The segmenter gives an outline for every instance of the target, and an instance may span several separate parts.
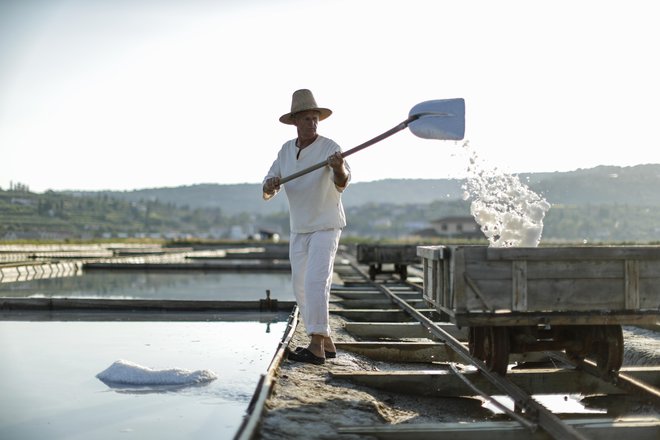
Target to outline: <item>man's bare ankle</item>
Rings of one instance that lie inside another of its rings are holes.
[[[330,337],[324,337],[323,346],[324,344],[324,350],[327,351],[336,351],[334,342],[333,341]]]

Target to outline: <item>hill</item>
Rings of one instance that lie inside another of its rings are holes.
[[[575,205],[624,203],[633,204],[660,204],[660,164],[629,167],[601,166],[594,168],[565,172],[520,174],[520,179],[536,192],[544,196],[550,203]],[[266,203],[261,198],[261,184],[202,184],[169,188],[157,188],[128,191],[85,192],[76,195],[103,195],[132,202],[157,200],[162,203],[192,208],[220,208],[224,213],[231,215],[244,212],[259,215],[264,215],[287,211],[286,197],[277,197]],[[396,205],[419,204],[462,199],[463,192],[461,179],[389,179],[377,181],[353,183],[343,197],[345,207],[356,207],[371,203],[386,203]]]
[[[572,172],[554,173],[520,174],[521,180],[537,193],[542,194],[549,202],[574,205],[601,204],[612,204],[655,205],[660,204],[660,164],[648,164],[629,167],[601,166],[589,169],[580,169]]]
[[[0,239],[32,238],[177,237],[224,238],[243,237],[265,231],[288,235],[288,214],[286,197],[282,195],[268,202],[262,201],[260,184],[217,185],[205,184],[171,188],[157,188],[118,192],[61,192],[31,193],[27,185],[19,184],[7,191],[0,190]],[[544,221],[544,237],[553,240],[659,242],[660,233],[660,165],[641,165],[633,167],[599,167],[568,172],[522,174],[520,179],[553,204]],[[347,236],[378,238],[398,238],[428,227],[431,221],[441,217],[470,215],[470,202],[462,200],[462,179],[391,179],[379,181],[353,184],[343,197],[350,223],[345,232]]]
[[[202,184],[177,187],[144,189],[129,191],[72,192],[67,193],[78,196],[96,196],[101,195],[130,202],[153,201],[194,209],[201,208],[221,208],[228,216],[244,212],[260,215],[289,211],[286,196],[273,198],[266,203],[261,198],[261,184]],[[369,203],[390,203],[394,204],[427,203],[438,200],[454,200],[460,198],[462,193],[461,185],[462,181],[457,179],[437,180],[412,179],[400,180],[390,179],[381,181],[351,184],[350,190],[345,193],[343,200],[346,207],[360,206]]]

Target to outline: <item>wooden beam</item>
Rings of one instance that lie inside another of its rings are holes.
[[[344,299],[354,300],[361,299],[379,299],[386,298],[386,295],[379,291],[351,291],[335,290],[334,287],[331,291],[331,295]]]
[[[530,261],[537,260],[541,261],[560,260],[612,260],[617,259],[622,260],[627,259],[656,260],[660,260],[660,246],[585,246],[563,247],[518,248],[514,247],[506,248],[488,247],[486,251],[488,260],[526,260]]]
[[[491,438],[501,440],[548,440],[553,438],[541,430],[531,432],[516,422],[509,421],[499,422],[443,423],[408,423],[392,425],[354,426],[338,427],[338,433],[388,440],[398,440],[404,438],[408,440],[481,440],[485,438]],[[656,418],[637,418],[603,419],[594,418],[590,419],[581,419],[565,420],[566,424],[571,426],[586,437],[602,440],[619,440],[623,438],[639,440],[655,440],[660,438],[660,421]]]
[[[333,289],[331,292],[331,294],[343,299],[349,300],[372,299],[380,299],[388,297],[380,291],[340,291]],[[401,297],[403,299],[423,299],[423,295],[418,292],[397,292],[397,296]]]
[[[527,279],[527,262],[523,260],[521,261],[516,260],[512,262],[512,285],[513,289],[512,296],[512,310],[522,312],[527,311],[527,307],[528,303],[527,298],[528,294]]]
[[[248,271],[252,272],[267,271],[290,271],[291,267],[289,262],[275,263],[259,263],[255,264],[245,263],[209,262],[171,263],[115,263],[111,262],[105,263],[97,262],[99,263],[84,263],[83,270],[87,271],[92,270],[129,270],[152,271],[191,270],[226,271]]]
[[[74,311],[78,310],[85,311],[112,312],[148,311],[157,312],[170,311],[175,312],[208,311],[251,310],[292,310],[295,305],[292,301],[267,300],[245,301],[175,300],[117,299],[62,298],[0,298],[0,310],[7,311]]]
[[[47,321],[64,322],[189,322],[236,322],[253,321],[266,324],[276,322],[281,322],[287,311],[229,310],[203,311],[148,311],[120,310],[109,311],[91,310],[40,310],[6,311],[0,310],[0,321],[43,322]]]
[[[639,287],[640,279],[640,269],[638,260],[625,260],[625,271],[624,308],[627,310],[636,310],[640,308],[640,291]]]
[[[378,299],[348,299],[331,301],[332,304],[340,305],[346,309],[399,309],[397,305],[387,297],[382,297]],[[428,308],[428,305],[426,301],[422,299],[406,299],[406,302],[419,309]]]
[[[369,322],[407,322],[413,320],[405,311],[393,309],[392,310],[384,309],[332,309],[329,313],[341,316],[354,321]],[[435,309],[420,309],[418,310],[428,316],[436,315]]]
[[[660,313],[656,310],[624,311],[615,311],[595,310],[593,311],[551,312],[517,312],[513,311],[487,312],[474,311],[465,313],[461,312],[454,313],[452,321],[461,326],[511,326],[534,325],[612,325],[616,324],[625,325],[654,325],[660,320]]]
[[[436,361],[445,362],[460,362],[461,358],[456,353],[443,343],[437,342],[334,342],[337,349],[351,352],[363,355],[375,360],[387,362],[416,363],[428,363]]]
[[[407,394],[440,397],[474,396],[474,392],[461,379],[450,372],[434,369],[419,371],[360,372],[356,373],[331,373],[332,378],[338,380],[348,380],[354,383],[387,391]],[[623,391],[595,377],[577,370],[563,369],[536,369],[534,370],[510,370],[507,374],[508,379],[530,394],[612,394],[623,394]],[[660,367],[635,367],[633,368],[623,368],[621,372],[657,387],[660,385]],[[490,395],[498,395],[503,393],[476,371],[465,371],[464,376],[479,389]]]
[[[452,362],[463,362],[463,358],[445,344],[441,342],[435,342],[431,341],[425,342],[411,342],[390,341],[386,342],[335,342],[337,349],[363,355],[375,360],[386,362],[413,363]],[[549,358],[545,353],[528,353],[520,355],[514,354],[510,355],[510,362],[538,362],[549,361]]]
[[[416,322],[399,322],[395,323],[385,322],[346,322],[343,327],[355,337],[369,339],[418,339],[422,338],[431,339],[435,339],[424,326]],[[461,329],[450,323],[440,323],[439,325],[453,337],[462,341],[467,341],[468,332],[466,327]]]

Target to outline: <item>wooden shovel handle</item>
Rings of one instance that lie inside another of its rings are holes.
[[[406,128],[408,124],[418,118],[420,116],[415,114],[391,129],[383,133],[364,143],[342,153],[342,157],[346,157],[370,146]],[[309,173],[327,165],[327,160],[326,160],[290,175],[280,179],[280,184],[283,184],[301,176]]]

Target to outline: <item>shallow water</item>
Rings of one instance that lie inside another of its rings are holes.
[[[118,438],[199,439],[231,438],[238,429],[261,374],[265,373],[286,327],[286,314],[277,322],[32,322],[0,321],[0,346],[2,350],[0,365],[0,397],[2,404],[0,415],[0,439],[114,439]],[[218,379],[204,385],[183,387],[110,387],[94,377],[118,359],[124,359],[155,369],[179,368],[191,370],[207,369],[217,373]]]
[[[258,300],[266,297],[266,290],[271,290],[271,299],[294,301],[290,273],[207,272],[195,271],[173,272],[119,271],[91,271],[79,276],[43,279],[6,283],[0,283],[0,297],[104,298],[109,299],[166,299],[189,300]]]

